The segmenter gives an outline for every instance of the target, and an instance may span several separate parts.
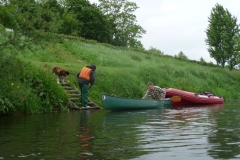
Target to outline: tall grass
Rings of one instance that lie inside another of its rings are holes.
[[[121,49],[113,49],[100,44],[92,44],[75,41],[65,41],[61,46],[59,43],[57,50],[61,50],[61,53],[56,54],[57,52],[53,48],[51,56],[55,55],[54,60],[52,58],[48,65],[56,65],[68,69],[72,73],[70,79],[77,88],[76,75],[84,65],[97,64],[96,79],[96,83],[94,89],[90,92],[90,97],[94,100],[100,103],[100,93],[106,93],[110,94],[114,93],[119,96],[130,97],[141,97],[147,88],[146,85],[148,81],[152,81],[153,83],[162,87],[171,87],[198,93],[209,91],[217,95],[223,96],[225,99],[230,98],[239,98],[239,92],[240,90],[238,81],[240,76],[238,71],[229,71],[225,69],[214,67],[201,66],[201,65],[191,62],[178,60],[172,57],[166,56],[162,56],[160,57],[140,52]],[[60,59],[64,61],[62,63],[58,63]],[[35,60],[37,61],[41,59],[40,58]]]
[[[50,111],[50,105],[57,106],[61,104],[65,105],[64,98],[66,95],[56,82],[55,76],[50,72],[55,65],[70,71],[69,82],[78,89],[76,75],[84,66],[93,64],[97,65],[95,86],[89,92],[90,99],[101,106],[101,93],[114,94],[122,97],[141,98],[147,89],[146,83],[150,81],[161,87],[170,87],[198,93],[206,91],[212,92],[213,94],[221,96],[226,100],[230,98],[235,99],[239,98],[240,89],[239,85],[240,75],[238,70],[230,71],[226,69],[205,66],[189,61],[178,60],[170,56],[158,56],[141,52],[119,48],[113,48],[97,43],[87,43],[76,40],[63,39],[61,43],[51,42],[45,43],[43,48],[36,46],[37,49],[33,51],[27,49],[20,51],[19,58],[26,63],[32,62],[35,65],[28,68],[22,68],[19,74],[24,73],[21,77],[27,81],[19,81],[15,79],[22,87],[20,93],[16,88],[18,85],[11,86],[10,83],[6,84],[2,84],[5,88],[6,93],[10,88],[14,94],[16,99],[14,104],[18,103],[23,107],[19,111],[30,112]],[[12,97],[5,93],[1,95],[3,103],[11,109],[12,99],[4,100],[3,97]],[[22,93],[27,93],[29,100],[22,103]],[[12,82],[10,77],[4,81]],[[9,74],[16,73],[13,69]]]
[[[1,88],[0,97],[0,113],[8,114],[19,113],[28,113],[51,112],[54,110],[60,110],[62,111],[67,109],[65,108],[66,102],[66,95],[60,87],[54,82],[55,80],[53,77],[45,73],[44,70],[37,68],[30,63],[27,63],[10,54],[1,55],[1,72],[0,77],[1,79],[0,84]]]

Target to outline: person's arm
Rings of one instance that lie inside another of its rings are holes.
[[[93,71],[91,71],[90,74],[90,87],[93,87],[95,79],[95,76]]]
[[[77,75],[77,78],[79,78],[80,71]]]
[[[143,97],[142,99],[146,99],[149,94],[148,90]]]

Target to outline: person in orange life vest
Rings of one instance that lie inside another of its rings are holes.
[[[87,106],[88,98],[88,90],[93,87],[95,79],[95,73],[96,67],[93,63],[93,65],[84,67],[82,69],[77,75],[79,85],[81,93],[80,101],[82,104],[83,109],[85,107],[89,107],[91,106]],[[90,88],[89,86],[90,83]]]

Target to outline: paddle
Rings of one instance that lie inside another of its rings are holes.
[[[171,96],[173,97],[169,98],[170,101],[175,102],[180,102],[181,101],[181,97],[179,96]]]

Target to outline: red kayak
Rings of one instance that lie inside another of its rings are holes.
[[[180,90],[172,88],[164,88],[166,92],[166,97],[179,96],[181,97],[181,102],[178,102],[177,105],[192,104],[223,104],[224,100],[222,97],[214,95],[213,94],[209,92],[205,92],[201,94],[199,94],[191,92]]]

